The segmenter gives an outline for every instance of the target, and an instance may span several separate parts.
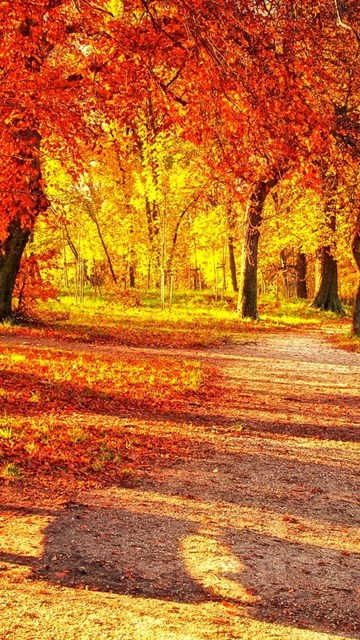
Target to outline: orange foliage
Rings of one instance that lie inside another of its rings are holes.
[[[32,253],[27,257],[23,258],[21,263],[21,267],[15,284],[14,295],[17,300],[17,311],[28,311],[33,305],[38,300],[44,301],[57,296],[58,290],[44,274],[47,270],[57,266],[57,253],[53,250],[48,250],[36,255]]]
[[[43,152],[67,160],[69,147],[77,158],[77,172],[80,162],[80,148],[91,144],[115,120],[127,129],[129,138],[137,138],[136,125],[142,121],[149,133],[149,142],[154,143],[159,130],[185,136],[208,151],[208,162],[219,171],[238,197],[246,199],[252,184],[259,180],[268,181],[335,148],[358,159],[360,155],[357,105],[359,89],[358,31],[359,7],[352,1],[345,7],[327,1],[272,4],[223,0],[199,0],[189,3],[178,0],[167,2],[135,0],[117,4],[102,0],[93,3],[83,0],[3,0],[0,55],[0,68],[4,70],[0,85],[0,133],[2,144],[0,239],[0,258],[7,259],[14,250],[12,241],[19,230],[31,230],[38,215],[48,208],[41,168]],[[27,240],[26,233],[16,250],[20,255]],[[0,310],[0,316],[5,317],[6,308]]]
[[[132,421],[153,419],[158,423],[158,412],[162,411],[163,421],[186,414],[188,402],[203,395],[202,387],[204,378],[210,372],[192,360],[179,362],[174,359],[118,357],[109,355],[93,355],[51,350],[17,350],[0,348],[1,385],[0,390],[0,412],[3,417],[0,421],[0,458],[2,465],[15,464],[23,474],[74,474],[79,476],[114,477],[148,464],[154,456],[168,456],[172,447],[184,447],[186,443],[170,442],[161,438],[161,425],[158,426],[159,435],[150,439],[137,428],[136,437],[132,435]]]

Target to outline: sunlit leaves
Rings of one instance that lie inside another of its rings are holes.
[[[0,419],[0,472],[15,464],[17,468],[32,472],[72,472],[80,475],[103,471],[109,474],[121,474],[125,466],[137,461],[138,455],[146,455],[146,442],[142,443],[140,438],[130,438],[126,423],[118,418],[130,408],[134,421],[145,411],[151,411],[170,402],[172,407],[182,403],[187,394],[199,391],[203,381],[203,368],[198,361],[188,360],[181,362],[172,359],[164,361],[157,358],[123,358],[100,355],[80,355],[68,352],[30,350],[26,353],[4,350],[0,355],[0,366],[2,383],[0,397]],[[71,412],[72,416],[70,423],[68,417]]]

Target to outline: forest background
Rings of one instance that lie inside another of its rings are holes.
[[[224,300],[230,291],[238,293],[237,311],[244,318],[258,318],[258,294],[270,293],[312,299],[314,307],[341,314],[345,303],[354,301],[353,333],[360,334],[360,288],[356,291],[360,264],[359,161],[360,156],[359,83],[359,9],[357,1],[322,0],[318,2],[274,1],[182,1],[59,0],[12,2],[0,1],[2,17],[0,59],[0,125],[2,145],[0,240],[0,316],[2,320],[31,311],[34,301],[54,296],[62,289],[83,302],[86,289],[93,296],[107,296],[129,306],[141,305],[141,292],[157,288],[161,307],[176,288],[206,290],[209,299]]]

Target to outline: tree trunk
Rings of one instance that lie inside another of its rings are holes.
[[[308,295],[307,290],[307,283],[306,279],[307,273],[307,261],[306,256],[303,252],[299,250],[297,254],[295,266],[296,272],[296,292],[297,298],[303,299],[307,299]]]
[[[133,263],[132,262],[129,266],[129,285],[131,289],[134,289],[136,285],[135,278],[135,267]]]
[[[260,201],[256,201],[256,205],[253,201],[249,208],[245,234],[244,245],[242,255],[242,264],[239,295],[238,310],[243,318],[247,318],[258,319],[257,296],[257,274],[258,252],[258,246],[260,234],[260,226],[262,218],[261,213],[262,207]]]
[[[110,272],[114,284],[117,284],[117,279],[112,262],[109,252],[109,251],[106,244],[96,215],[94,211],[92,211],[92,216],[91,214],[92,219],[94,222],[97,229],[99,239],[103,248]]]
[[[229,260],[230,271],[232,284],[234,293],[235,292],[239,292],[239,288],[237,278],[236,264],[235,260],[234,243],[233,236],[229,234],[228,238]]]
[[[23,252],[34,227],[36,219],[40,212],[46,210],[49,204],[42,189],[42,180],[39,155],[40,151],[41,137],[34,122],[34,127],[28,127],[20,130],[15,128],[13,138],[16,155],[14,159],[14,172],[20,176],[24,176],[24,183],[30,204],[25,207],[23,203],[14,201],[13,211],[9,212],[9,222],[5,239],[0,242],[0,320],[10,318],[12,313],[12,300],[16,278],[18,273]]]
[[[234,210],[232,201],[231,199],[228,203],[226,210],[227,215],[228,237],[229,263],[233,291],[237,293],[239,292],[236,264],[235,253],[234,240],[237,228],[237,218],[236,211]]]
[[[343,315],[344,313],[338,294],[338,276],[337,261],[332,255],[330,246],[326,246],[321,248],[318,253],[319,267],[320,267],[319,271],[320,275],[319,279],[319,283],[312,305],[313,307]]]
[[[291,297],[290,296],[289,282],[288,261],[288,257],[286,252],[284,249],[280,251],[280,269],[282,276],[285,296],[287,298]]]
[[[279,176],[268,180],[260,181],[256,184],[250,197],[246,214],[244,240],[242,255],[242,263],[240,285],[239,289],[238,312],[242,318],[247,318],[258,319],[257,296],[257,288],[258,243],[259,242],[263,208],[269,191],[275,186],[281,177],[279,172]]]
[[[360,280],[358,286],[355,296],[353,308],[352,319],[352,331],[353,335],[358,336],[360,336]]]
[[[360,279],[357,290],[354,301],[352,319],[352,331],[355,336],[360,336]],[[352,250],[353,254],[359,273],[359,279],[360,277],[360,214],[358,220],[357,228],[355,232],[352,244]]]
[[[319,270],[319,281],[312,305],[313,307],[343,315],[344,313],[338,294],[338,273],[337,262],[333,254],[335,244],[334,235],[336,228],[336,213],[338,178],[337,172],[330,171],[325,161],[322,168],[323,178],[323,186],[325,206],[326,226],[327,235],[330,239],[329,243],[319,248],[317,255]]]
[[[19,270],[21,258],[30,234],[30,230],[26,228],[22,228],[19,220],[13,220],[8,227],[8,236],[5,242],[2,244],[0,258],[0,320],[10,319],[12,312],[12,301],[14,288],[17,275]]]
[[[94,223],[96,227],[98,236],[102,246],[108,265],[111,276],[114,284],[117,284],[117,277],[115,273],[111,257],[101,229],[96,210],[96,192],[92,184],[88,182],[89,193],[90,191],[91,200],[84,199],[85,208],[90,218]]]
[[[160,217],[157,202],[150,202],[149,198],[145,195],[146,214],[148,226],[148,233],[150,248],[150,270],[152,267],[156,284],[156,288],[160,288],[160,278],[159,280],[160,273],[161,261],[160,228]]]

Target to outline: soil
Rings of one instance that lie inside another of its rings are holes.
[[[230,639],[327,640],[360,638],[360,487],[359,464],[360,440],[360,355],[337,350],[318,332],[263,335],[225,349],[194,351],[156,349],[157,356],[202,359],[214,366],[214,375],[204,403],[191,398],[179,413],[170,406],[162,415],[122,416],[120,422],[135,434],[144,428],[155,433],[160,429],[165,442],[181,435],[185,446],[176,456],[160,453],[153,463],[115,486],[74,485],[64,489],[16,483],[0,487],[0,639],[91,640],[181,640]],[[153,355],[155,350],[117,347],[96,347],[79,343],[67,345],[8,336],[1,343],[78,350],[115,350],[119,353]]]

